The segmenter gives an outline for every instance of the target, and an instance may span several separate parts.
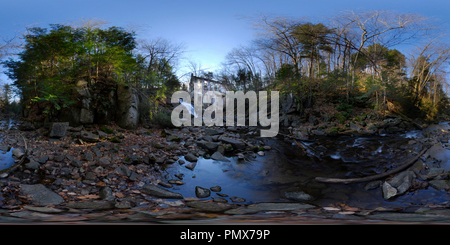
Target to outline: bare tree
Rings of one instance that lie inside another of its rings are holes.
[[[411,53],[408,58],[408,62],[410,67],[410,77],[416,81],[414,89],[415,91],[415,101],[417,101],[423,93],[423,91],[426,87],[433,79],[436,80],[436,76],[440,74],[445,73],[445,65],[447,65],[450,60],[450,44],[446,43],[441,40],[441,36],[429,40],[429,42],[420,47],[417,47],[416,51]]]
[[[7,38],[2,38],[0,41],[0,61],[3,57],[4,58],[15,53],[18,48],[19,50],[21,46],[20,44],[15,37],[12,38],[6,39]]]
[[[300,20],[281,16],[275,17],[270,17],[266,15],[260,15],[258,19],[252,22],[254,27],[258,30],[257,34],[259,37],[254,42],[256,46],[260,48],[274,51],[285,56],[289,59],[291,63],[296,69],[300,70],[301,60],[301,48],[296,38],[292,34],[296,26],[297,26],[303,22]],[[277,56],[278,59],[282,60],[283,56]]]
[[[370,42],[374,43],[375,41],[387,47],[407,42],[407,41],[420,36],[435,28],[427,22],[427,18],[417,14],[400,14],[389,11],[382,11],[374,10],[372,11],[362,11],[360,12],[348,11],[334,18],[339,20],[334,23],[339,23],[352,33],[353,39],[349,43],[356,52],[356,54],[352,61],[353,72],[352,75],[352,89],[355,81],[355,65],[365,45]]]
[[[169,64],[173,67],[177,66],[179,60],[186,50],[185,44],[181,43],[174,43],[166,39],[161,37],[151,39],[147,40],[139,40],[138,49],[141,54],[142,54],[143,58],[148,60],[148,64],[147,73],[149,73],[155,69],[163,69]],[[156,64],[163,65],[160,67]]]
[[[228,53],[226,57],[226,61],[229,65],[233,65],[237,66],[238,69],[242,69],[244,68],[250,71],[252,75],[255,75],[261,71],[262,70],[258,69],[258,64],[259,60],[256,56],[256,52],[254,48],[241,46],[239,47],[234,49]]]

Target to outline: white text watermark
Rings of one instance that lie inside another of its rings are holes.
[[[181,103],[172,111],[171,118],[172,124],[177,127],[184,126],[191,126],[192,122],[191,115],[194,115],[194,126],[202,126],[203,122],[207,126],[224,126],[224,120],[223,116],[224,112],[224,99],[226,108],[226,126],[235,126],[235,99],[236,101],[236,115],[237,122],[236,126],[245,126],[246,116],[245,109],[246,105],[245,101],[247,98],[249,102],[248,115],[249,126],[257,126],[258,122],[258,114],[259,116],[259,124],[264,127],[270,126],[270,129],[261,129],[261,137],[273,137],[277,135],[279,130],[279,91],[271,91],[270,102],[270,118],[268,118],[268,98],[267,91],[258,91],[259,102],[255,91],[249,91],[244,94],[242,91],[226,91],[226,94],[215,91],[209,91],[204,94],[195,85],[194,90],[194,106],[192,107],[190,94],[185,91],[176,91],[171,98],[171,103]],[[203,103],[210,104],[203,112]],[[213,112],[215,117],[212,118]]]

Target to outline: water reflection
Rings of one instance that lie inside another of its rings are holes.
[[[228,156],[229,162],[222,162],[209,159],[199,158],[197,165],[193,171],[181,166],[177,163],[167,166],[166,180],[176,179],[175,174],[183,173],[183,185],[176,186],[174,191],[181,193],[185,197],[195,197],[195,186],[209,188],[218,185],[222,187],[221,193],[230,196],[224,198],[231,202],[229,197],[234,196],[245,198],[247,203],[268,202],[290,202],[299,201],[286,198],[286,193],[299,191],[310,195],[315,198],[306,202],[322,205],[329,205],[339,203],[344,203],[351,206],[363,208],[389,207],[403,207],[416,204],[433,203],[439,203],[450,200],[449,196],[431,188],[410,193],[385,201],[382,196],[381,188],[370,190],[364,190],[363,186],[367,183],[349,184],[328,184],[316,182],[315,177],[321,176],[341,178],[349,178],[362,177],[383,172],[394,167],[412,154],[409,151],[392,150],[392,146],[406,145],[411,139],[411,134],[406,134],[401,137],[384,137],[380,136],[360,137],[343,137],[331,139],[326,137],[318,138],[311,146],[321,150],[322,159],[308,157],[297,145],[280,137],[271,139],[264,139],[266,145],[272,146],[272,150],[265,152],[265,156],[256,156],[249,162],[240,162],[235,156]],[[211,192],[211,196],[218,196],[216,192]],[[203,200],[212,200],[209,196]]]
[[[10,167],[14,165],[14,160],[12,152],[13,148],[12,147],[9,151],[5,151],[5,149],[0,149],[0,171],[1,171]]]

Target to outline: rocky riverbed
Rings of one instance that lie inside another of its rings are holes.
[[[338,137],[315,135],[311,141],[305,141],[306,152],[291,138],[280,136],[276,139],[266,140],[256,136],[258,130],[246,127],[213,128],[199,127],[164,130],[149,129],[127,130],[114,126],[69,127],[67,123],[53,123],[38,129],[24,123],[1,131],[0,150],[4,155],[15,150],[13,160],[19,161],[21,152],[27,149],[25,162],[12,171],[1,174],[1,194],[0,222],[33,222],[37,221],[56,222],[72,221],[93,222],[146,222],[186,220],[211,222],[262,219],[267,221],[278,218],[290,222],[315,222],[321,220],[331,220],[365,222],[370,220],[410,222],[448,222],[448,190],[450,186],[447,180],[450,169],[448,149],[448,124],[432,125],[422,131],[411,131],[390,136],[374,135],[368,138],[366,131],[359,135],[343,134]],[[356,185],[323,184],[314,180],[314,176],[341,177],[346,178],[371,175],[393,169],[420,152],[425,147],[431,147],[411,168],[387,178]],[[220,173],[214,172],[206,182],[205,166],[214,166],[221,172],[229,176],[221,182],[211,180]],[[245,189],[259,190],[246,195]],[[227,186],[234,181],[239,184]],[[291,165],[280,165],[281,161]]]

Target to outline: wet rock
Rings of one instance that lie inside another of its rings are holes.
[[[219,130],[208,128],[205,129],[205,134],[210,136],[222,134],[225,132],[223,130]]]
[[[164,157],[158,157],[157,159],[156,157],[155,163],[158,164],[163,164],[164,163],[166,158]]]
[[[215,187],[211,187],[210,190],[216,192],[220,192],[221,191],[221,187],[219,186],[213,186]]]
[[[219,197],[212,197],[212,198],[214,202],[227,203],[228,202],[225,198]]]
[[[170,158],[166,160],[165,163],[168,164],[172,164],[176,162],[176,160]]]
[[[429,185],[438,190],[446,190],[450,189],[450,183],[448,181],[444,180],[431,180],[430,182],[429,180]]]
[[[178,173],[180,174],[175,174],[174,176],[181,180],[184,178],[184,174],[182,173]]]
[[[285,197],[289,199],[300,201],[309,201],[314,200],[314,197],[302,191],[292,191],[290,192],[285,192]]]
[[[246,199],[239,197],[234,196],[230,197],[230,200],[233,202],[245,202],[246,200]]]
[[[52,124],[50,132],[49,137],[54,138],[61,138],[65,136],[67,131],[67,129],[69,126],[69,122],[56,122]]]
[[[219,140],[220,140],[226,144],[231,144],[234,150],[235,149],[246,149],[246,145],[245,142],[238,140],[226,137],[220,137]]]
[[[203,148],[211,152],[212,152],[216,151],[219,145],[217,144],[219,143],[204,141],[197,141],[196,143],[198,146]]]
[[[82,140],[90,143],[94,143],[99,141],[99,135],[94,134],[86,131],[82,131],[80,132],[81,138]]]
[[[92,172],[87,172],[85,175],[84,179],[87,180],[96,180],[96,175]]]
[[[414,179],[416,178],[416,174],[412,171],[408,170],[409,171],[404,171],[395,176],[389,181],[388,181],[391,186],[397,189],[397,191],[396,195],[400,195],[404,193],[410,188],[412,184]]]
[[[136,205],[132,202],[127,200],[123,200],[121,201],[117,201],[114,206],[116,207],[114,208],[123,209],[127,209],[131,208]]]
[[[201,186],[196,186],[195,189],[195,193],[198,198],[202,198],[209,197],[210,195],[210,190],[205,188],[199,187]]]
[[[360,131],[362,128],[358,125],[352,122],[348,123],[350,124],[350,129],[353,130]]]
[[[30,163],[26,163],[25,166],[27,169],[31,169],[34,170],[39,169],[40,165],[40,163],[38,162],[28,162]]]
[[[32,204],[37,205],[45,206],[48,205],[57,205],[61,204],[64,200],[61,196],[52,191],[41,184],[31,185],[22,184],[20,187],[20,193],[28,198]]]
[[[39,163],[44,164],[48,161],[49,157],[50,156],[44,155],[40,157],[38,161]]]
[[[428,174],[429,175],[433,175],[440,174],[444,173],[445,169],[443,168],[430,168]]]
[[[230,162],[230,160],[225,157],[220,153],[216,151],[211,157],[211,159],[219,161]]]
[[[193,162],[186,164],[185,167],[191,170],[193,170],[195,168],[196,164],[195,162]]]
[[[239,160],[241,160],[245,159],[245,155],[241,153],[237,153],[237,156]]]
[[[68,207],[76,209],[84,209],[101,210],[105,210],[114,208],[114,203],[113,203],[109,201],[87,201],[89,202],[85,202],[67,203],[66,206]]]
[[[105,167],[109,166],[111,163],[111,158],[109,157],[103,157],[98,160],[98,165]]]
[[[157,184],[167,188],[171,188],[174,186],[172,184],[164,182],[160,182]]]
[[[171,135],[167,137],[167,140],[170,142],[174,142],[172,141],[178,142],[182,141],[181,140],[180,136],[176,135]]]
[[[223,146],[219,145],[217,149],[217,151],[223,155],[224,153],[225,155],[225,148]]]
[[[168,190],[166,190],[155,185],[154,185],[151,184],[143,186],[143,187],[141,191],[144,193],[158,197],[164,198],[175,199],[183,199],[183,197],[180,193],[176,193]]]
[[[140,163],[141,161],[139,157],[135,155],[129,155],[129,156],[124,159],[123,158],[123,163],[130,165],[135,165]]]
[[[118,166],[114,171],[122,175],[127,176],[127,177],[131,175],[131,171],[127,166],[122,164],[123,165]]]
[[[1,151],[5,151],[6,152],[10,151],[11,147],[10,146],[2,145],[1,144],[0,149]]]
[[[108,133],[105,132],[100,130],[97,130],[97,134],[98,134],[100,139],[105,139],[109,136]]]
[[[73,159],[70,163],[71,165],[77,168],[81,167],[83,163],[83,162],[80,161],[76,159]]]
[[[13,155],[17,158],[21,158],[25,154],[23,150],[19,148],[15,148],[12,152]]]
[[[180,185],[184,185],[185,183],[179,180],[175,179],[172,179],[168,181],[170,184]]]
[[[191,153],[189,153],[185,155],[185,160],[189,161],[190,162],[196,162],[198,160],[196,156],[195,156]]]
[[[114,200],[114,197],[112,193],[112,189],[109,187],[105,187],[101,189],[99,193],[100,198],[106,200]]]
[[[170,144],[166,146],[166,150],[171,151],[176,150],[180,148],[180,144],[176,143],[171,143],[173,144]]]
[[[85,153],[83,156],[83,160],[86,161],[92,161],[93,159],[93,155],[94,157],[93,153],[89,152]]]
[[[383,198],[387,200],[388,199],[396,195],[397,193],[397,189],[391,186],[388,182],[384,182],[382,186]]]
[[[234,206],[230,204],[219,202],[212,202],[192,201],[187,201],[186,204],[189,207],[205,212],[223,212],[227,210],[232,209]]]
[[[204,140],[208,142],[213,142],[213,138],[210,136],[207,135],[203,137],[203,141]]]

